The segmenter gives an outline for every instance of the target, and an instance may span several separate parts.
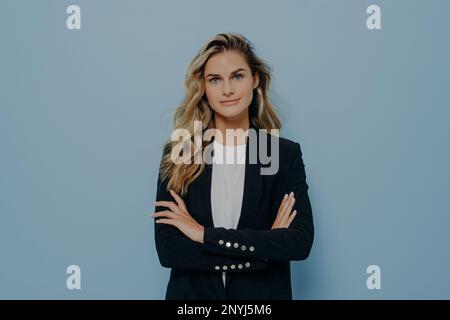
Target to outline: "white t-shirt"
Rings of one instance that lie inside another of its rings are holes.
[[[240,216],[242,204],[245,176],[246,144],[234,146],[226,146],[214,141],[214,150],[212,176],[211,193],[211,202],[214,227],[223,227],[227,229],[236,229]],[[225,287],[226,272],[222,272],[223,281]]]

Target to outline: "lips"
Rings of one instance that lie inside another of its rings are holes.
[[[240,100],[240,98],[237,99],[229,100],[220,101],[221,104],[227,106],[231,106],[237,104]]]

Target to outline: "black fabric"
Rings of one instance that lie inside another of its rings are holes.
[[[308,188],[300,144],[287,139],[266,134],[267,140],[258,138],[257,145],[266,140],[270,152],[271,139],[279,139],[279,169],[275,175],[261,175],[260,168],[266,166],[259,162],[255,164],[249,163],[249,142],[246,151],[246,165],[243,200],[240,219],[236,230],[214,227],[211,209],[211,189],[212,165],[207,164],[201,176],[191,184],[184,200],[189,212],[195,220],[205,227],[204,244],[193,242],[172,225],[154,223],[156,248],[161,265],[168,268],[172,268],[165,299],[292,299],[290,261],[307,259],[313,244],[314,232],[312,210],[308,194]],[[293,210],[297,210],[297,214],[289,228],[271,230],[284,194],[293,191],[296,201]],[[167,189],[167,183],[158,177],[156,201],[175,201]],[[223,285],[222,271],[227,271],[226,289]],[[166,210],[166,207],[156,207],[154,212]]]

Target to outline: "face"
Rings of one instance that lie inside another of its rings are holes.
[[[205,91],[208,102],[211,107],[219,117],[234,119],[242,117],[248,117],[248,109],[253,97],[253,90],[259,85],[259,80],[257,76],[252,76],[250,68],[241,54],[235,51],[227,51],[225,52],[216,54],[209,58],[204,68]]]

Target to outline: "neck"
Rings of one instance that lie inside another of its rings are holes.
[[[248,134],[248,130],[250,125],[248,114],[248,112],[244,112],[244,116],[231,118],[229,117],[223,117],[215,113],[214,118],[215,128],[221,131],[222,137],[219,136],[215,138],[217,142],[224,145],[241,145],[246,143],[246,138]],[[226,129],[236,130],[241,128],[241,130],[237,131],[227,139],[226,134]],[[244,134],[240,134],[243,130]]]

